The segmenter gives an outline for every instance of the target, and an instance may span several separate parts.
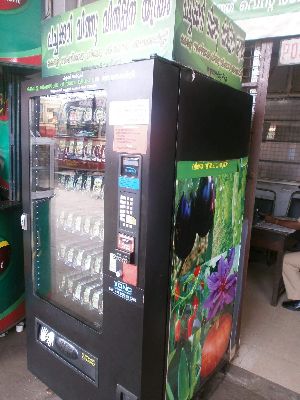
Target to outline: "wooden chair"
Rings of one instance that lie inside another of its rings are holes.
[[[254,214],[259,220],[259,214],[273,215],[275,207],[276,201],[276,192],[270,189],[261,188],[257,187],[256,192]],[[266,250],[265,254],[266,260],[267,265],[272,265],[276,260],[276,255],[271,250]]]
[[[292,193],[290,199],[287,209],[286,216],[292,218],[300,218],[300,191],[296,191]]]
[[[274,213],[275,206],[276,200],[276,192],[270,189],[258,188],[257,189],[256,188],[257,192],[255,199],[255,211],[259,213],[271,215],[275,214]]]

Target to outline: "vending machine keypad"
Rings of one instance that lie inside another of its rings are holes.
[[[141,182],[141,162],[142,160],[140,155],[120,155],[119,162],[118,195],[118,234],[116,240],[116,247],[110,256],[110,271],[115,273],[117,277],[128,283],[136,286],[138,281],[138,249],[140,212]]]
[[[120,229],[130,233],[135,233],[137,224],[137,208],[136,204],[138,199],[135,193],[120,192],[119,203],[119,225]]]

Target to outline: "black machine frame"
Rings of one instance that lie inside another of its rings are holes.
[[[105,288],[106,283],[113,279],[108,267],[108,258],[117,234],[118,163],[119,154],[113,151],[113,126],[107,124],[106,135],[106,180],[111,183],[105,187],[105,211],[103,329],[98,332],[34,294],[32,263],[30,176],[30,162],[29,99],[34,96],[43,96],[51,93],[63,93],[65,89],[59,86],[64,80],[63,76],[25,82],[22,87],[22,172],[24,212],[28,215],[28,230],[24,232],[25,262],[25,274],[27,310],[28,365],[30,370],[65,400],[85,398],[103,400],[122,399],[157,400],[165,398],[166,359],[168,346],[169,291],[176,169],[176,161],[189,160],[218,160],[245,157],[248,153],[248,136],[240,132],[249,132],[251,116],[251,98],[247,95],[174,63],[156,57],[152,59],[117,66],[81,72],[74,77],[75,84],[67,90],[76,91],[103,89],[107,91],[107,102],[145,98],[150,100],[150,115],[147,152],[142,157],[140,220],[138,260],[139,270],[138,289],[143,292],[143,304],[133,305],[109,293]],[[44,348],[38,343],[36,331],[36,319],[44,322],[72,342],[83,348],[98,359],[98,384],[94,385]]]

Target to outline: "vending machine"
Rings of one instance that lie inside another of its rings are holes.
[[[175,400],[192,399],[200,388],[228,357],[238,279],[251,109],[250,96],[177,64],[157,57],[147,60],[26,82],[22,86],[22,160],[24,213],[22,217],[24,233],[27,310],[28,368],[64,400]]]
[[[20,169],[21,171],[20,158],[20,146],[19,123],[20,114],[19,105],[21,75],[11,71],[8,67],[0,66],[0,335],[5,335],[8,330],[16,325],[25,318],[25,292],[24,275],[23,252],[23,242],[22,231],[20,225],[20,217],[22,212],[20,190],[21,192]]]

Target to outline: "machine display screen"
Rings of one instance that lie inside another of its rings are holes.
[[[125,156],[123,158],[122,156],[121,175],[124,176],[138,178],[139,166],[139,158],[135,157],[131,157]]]

